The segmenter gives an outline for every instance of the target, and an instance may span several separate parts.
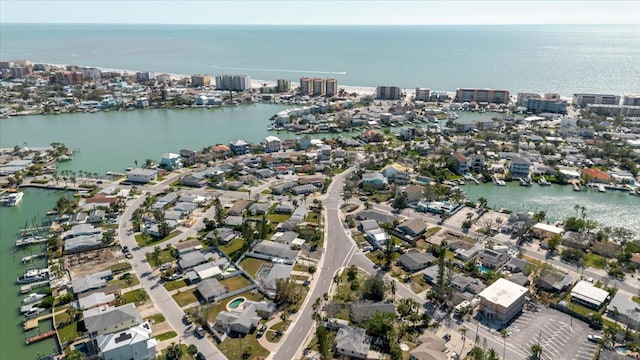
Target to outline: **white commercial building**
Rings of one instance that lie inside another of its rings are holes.
[[[503,323],[507,323],[522,311],[525,302],[525,298],[529,290],[524,287],[505,279],[501,278],[485,289],[479,294],[480,300],[480,310],[487,318],[499,321]]]

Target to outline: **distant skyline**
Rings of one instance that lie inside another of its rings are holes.
[[[141,0],[124,1],[60,0],[0,0],[0,23],[77,23],[160,24],[212,24],[285,25],[454,25],[529,24],[640,24],[640,1],[486,1],[322,1],[318,0],[262,1],[171,1]]]

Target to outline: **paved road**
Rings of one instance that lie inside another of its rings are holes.
[[[180,337],[178,340],[187,345],[193,344],[205,355],[207,359],[215,359],[222,360],[226,358],[215,346],[212,342],[205,338],[199,338],[193,335],[193,328],[185,325],[182,321],[184,313],[162,285],[158,284],[159,278],[151,275],[153,270],[146,260],[145,253],[153,251],[152,247],[145,247],[138,250],[132,250],[133,258],[129,260],[133,265],[133,270],[141,281],[141,285],[148,294],[155,305],[164,316],[169,325],[176,331]],[[132,212],[144,202],[144,196],[141,196],[129,203],[125,212],[122,216],[119,228],[120,239],[123,246],[127,246],[131,249],[137,248],[137,244],[133,235],[128,235],[127,230],[132,228],[131,218]],[[188,233],[195,233],[196,225],[187,233],[180,234],[180,239],[189,236]],[[206,212],[216,211],[212,208]],[[180,241],[175,238],[171,240]]]
[[[298,353],[314,327],[314,322],[311,317],[312,311],[312,305],[316,298],[320,297],[329,290],[333,280],[333,276],[340,267],[345,266],[355,250],[355,245],[342,229],[341,221],[338,208],[342,200],[340,194],[343,188],[344,178],[352,171],[347,171],[334,177],[332,184],[323,202],[325,210],[325,253],[315,277],[316,281],[305,303],[301,309],[296,322],[287,330],[285,339],[281,340],[281,344],[276,353],[272,354],[272,358],[278,360],[288,360],[300,357]]]

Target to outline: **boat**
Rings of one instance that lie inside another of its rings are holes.
[[[65,162],[73,160],[73,157],[69,156],[65,154],[65,155],[60,156],[58,159],[58,161],[63,162]]]
[[[23,306],[24,305],[33,304],[44,298],[46,296],[45,294],[37,293],[31,293],[25,297],[22,301]]]
[[[36,307],[32,307],[29,311],[24,314],[26,318],[27,317],[28,318],[36,316],[46,310],[43,308]]]
[[[545,177],[541,177],[538,182],[539,185],[542,186],[550,186],[551,184],[551,183],[547,181]]]
[[[17,282],[20,284],[26,284],[39,281],[46,280],[48,279],[48,275],[49,271],[47,267],[46,269],[30,269],[24,274],[17,278]]]
[[[520,178],[519,181],[520,185],[523,186],[530,186],[532,185],[531,180],[532,179],[526,178]]]
[[[600,184],[596,187],[598,187],[598,191],[600,192],[604,192],[602,193],[606,192],[605,186],[602,184]]]
[[[13,207],[19,204],[21,201],[24,195],[22,192],[16,192],[3,196],[0,200],[0,204],[1,202],[3,206]]]

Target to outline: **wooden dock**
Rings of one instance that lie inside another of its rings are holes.
[[[31,237],[27,238],[21,239],[16,240],[16,246],[18,247],[32,244],[43,243],[47,242],[50,239],[47,237]]]
[[[56,335],[56,330],[50,330],[50,331],[26,338],[26,344],[29,344],[43,340]]]

